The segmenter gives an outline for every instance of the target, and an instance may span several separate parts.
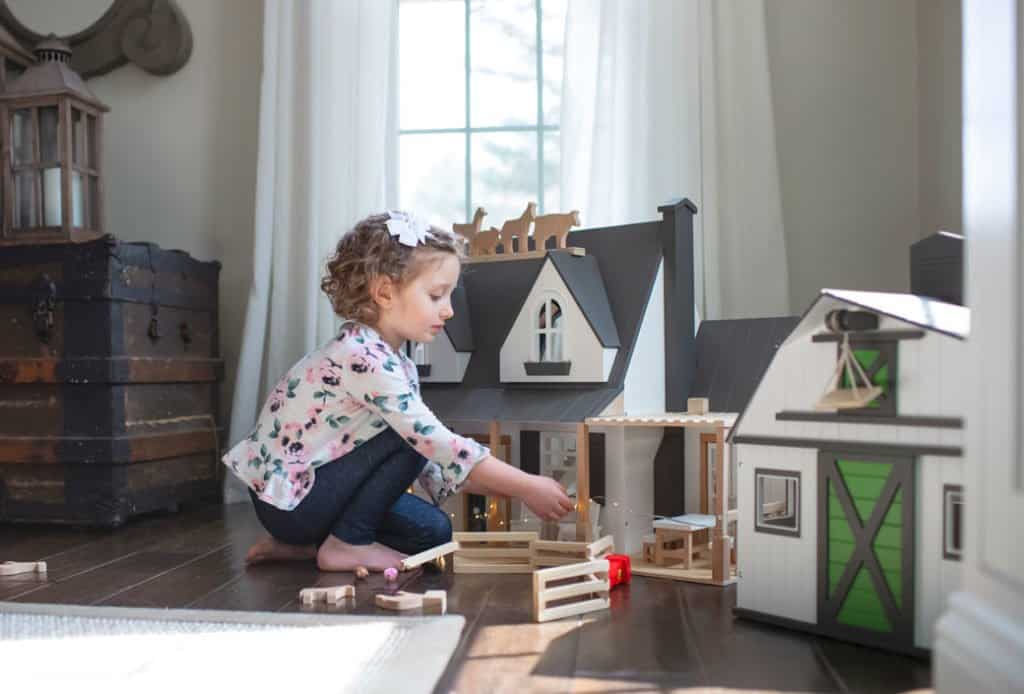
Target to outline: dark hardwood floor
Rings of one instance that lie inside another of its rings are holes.
[[[604,691],[608,692],[689,691],[702,687],[793,692],[898,692],[931,687],[929,663],[733,618],[735,590],[638,577],[629,585],[613,590],[611,611],[541,624],[531,622],[530,576],[444,575],[432,570],[402,574],[403,589],[419,591],[434,588],[447,589],[449,611],[467,618],[462,640],[436,691],[445,692]],[[312,562],[272,564],[246,568],[243,562],[246,549],[261,531],[249,505],[209,506],[141,518],[113,531],[40,526],[0,525],[0,560],[47,560],[49,573],[44,580],[29,576],[0,577],[0,601],[266,611],[305,611],[296,599],[300,587],[352,583],[352,574],[320,574]],[[374,607],[372,595],[386,588],[379,574],[357,583],[356,607],[315,608],[341,612],[394,615]]]

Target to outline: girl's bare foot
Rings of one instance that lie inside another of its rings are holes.
[[[331,534],[320,547],[316,554],[318,567],[323,571],[353,571],[358,567],[365,567],[372,571],[383,571],[388,568],[400,569],[402,560],[407,556],[387,546],[377,543],[366,545],[352,545],[344,542]]]
[[[246,564],[254,564],[269,561],[298,560],[306,560],[316,558],[317,554],[317,549],[315,545],[291,545],[280,542],[269,535],[263,538],[250,547],[246,556]]]

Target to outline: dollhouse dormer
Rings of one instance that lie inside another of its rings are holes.
[[[500,350],[500,378],[502,382],[607,382],[620,345],[619,334],[611,309],[605,285],[596,258],[588,255],[577,256],[565,251],[550,251],[547,256]]]
[[[475,348],[473,340],[465,288],[459,285],[453,292],[451,299],[454,316],[445,323],[445,328],[431,343],[406,343],[405,349],[407,354],[417,366],[421,383],[461,383]]]

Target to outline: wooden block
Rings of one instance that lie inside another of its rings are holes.
[[[22,562],[6,561],[0,563],[0,576],[7,576],[28,573],[46,574],[47,570],[46,562],[41,561],[37,562]]]
[[[406,558],[402,563],[402,570],[408,570],[414,568],[457,550],[459,549],[459,542],[452,541]]]
[[[337,605],[347,598],[355,598],[355,590],[353,585],[344,585],[343,586],[327,587],[315,587],[305,588],[301,590],[299,595],[301,603],[308,605],[322,601],[333,605]]]
[[[423,595],[413,593],[399,592],[393,595],[383,594],[377,594],[375,597],[375,604],[380,608],[396,611],[401,611],[423,607]]]
[[[710,409],[709,400],[708,398],[687,398],[687,414],[698,414],[702,415],[708,413]]]
[[[442,590],[429,590],[424,593],[422,601],[422,605],[424,613],[439,614],[443,615],[446,614],[446,591]]]

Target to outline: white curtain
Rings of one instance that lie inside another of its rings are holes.
[[[231,414],[228,446],[249,433],[266,394],[290,365],[334,334],[337,322],[328,301],[318,288],[324,261],[345,229],[369,213],[395,206],[397,195],[397,0],[265,0],[253,272]],[[246,500],[242,485],[227,475],[225,501]]]
[[[708,318],[757,317],[788,314],[788,276],[766,42],[764,0],[568,0],[561,126],[562,148],[561,192],[564,209],[579,209],[585,226],[603,226],[655,218],[657,206],[672,197],[688,197],[696,203],[695,283],[698,314]]]

